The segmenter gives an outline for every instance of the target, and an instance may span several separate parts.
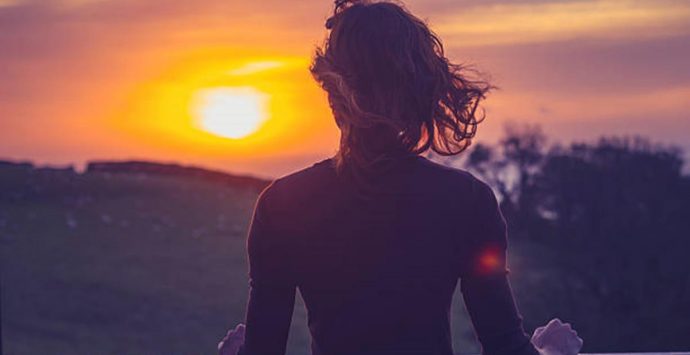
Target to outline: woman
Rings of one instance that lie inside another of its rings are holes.
[[[463,67],[453,64],[446,58],[440,41],[423,22],[398,5],[390,2],[340,1],[326,25],[331,32],[323,48],[317,51],[310,71],[326,92],[341,135],[337,156],[275,181],[259,196],[248,238],[251,287],[246,317],[246,334],[243,325],[230,332],[220,345],[222,354],[284,354],[297,288],[305,301],[312,338],[312,353],[320,355],[452,354],[449,314],[451,299],[458,280],[484,354],[539,354],[523,329],[507,278],[506,257],[506,225],[491,188],[469,173],[436,164],[419,155],[430,150],[443,155],[459,154],[469,145],[482,118],[477,107],[491,86],[468,78]],[[539,335],[542,348],[569,345],[566,354],[581,344],[568,327],[554,321]],[[551,341],[552,337],[566,337],[560,341]]]

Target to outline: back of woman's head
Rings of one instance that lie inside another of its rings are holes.
[[[317,50],[311,69],[313,76],[328,93],[329,102],[341,132],[340,148],[336,158],[338,168],[366,168],[400,156],[422,153],[430,149],[442,155],[457,155],[469,145],[482,118],[477,107],[490,87],[487,83],[467,79],[465,68],[451,63],[445,56],[441,42],[425,23],[407,11],[402,5],[383,1],[348,1],[338,0],[333,16],[325,23],[330,33],[323,47]]]

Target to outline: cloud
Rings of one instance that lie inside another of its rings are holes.
[[[677,115],[690,110],[690,86],[679,86],[662,88],[645,92],[627,93],[603,92],[578,93],[568,97],[558,93],[539,91],[528,91],[504,93],[497,93],[495,101],[490,102],[489,107],[496,115],[504,118],[527,118],[543,121],[567,121],[580,122],[590,120],[595,120],[599,121],[624,117],[640,116],[649,118],[650,122],[663,121],[664,117]]]
[[[497,3],[467,8],[458,8],[448,14],[436,17],[432,23],[437,31],[445,38],[447,43],[455,46],[497,45],[562,41],[577,39],[600,39],[623,40],[664,37],[690,33],[690,5],[687,1],[591,0],[584,1],[531,3],[527,2]]]
[[[0,8],[5,7],[15,6],[19,4],[19,0],[0,0]]]
[[[473,63],[482,70],[490,73],[494,84],[500,87],[502,91],[522,91],[527,89],[548,92],[558,92],[566,97],[575,94],[596,92],[601,93],[619,93],[644,92],[675,86],[690,85],[690,72],[687,68],[687,59],[690,55],[690,35],[676,37],[622,41],[581,40],[575,41],[534,43],[513,45],[450,48],[447,54],[456,61]]]

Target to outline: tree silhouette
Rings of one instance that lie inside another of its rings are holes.
[[[505,135],[495,147],[477,144],[461,162],[455,162],[481,177],[496,189],[513,239],[534,243],[546,248],[553,257],[539,266],[556,272],[559,286],[565,288],[566,296],[554,308],[579,326],[587,345],[598,351],[620,350],[623,343],[628,350],[642,351],[679,350],[688,347],[687,332],[690,326],[690,299],[690,259],[687,255],[690,248],[690,178],[682,173],[683,161],[680,149],[653,144],[642,137],[623,137],[603,138],[595,143],[575,143],[567,146],[555,145],[546,147],[546,138],[538,126],[511,126],[506,127]],[[600,329],[616,329],[602,334]],[[535,275],[544,270],[531,270]]]

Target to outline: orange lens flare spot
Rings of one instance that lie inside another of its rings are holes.
[[[479,270],[483,273],[489,273],[497,271],[502,268],[502,259],[500,254],[498,250],[492,248],[485,250],[480,254],[479,261]]]

